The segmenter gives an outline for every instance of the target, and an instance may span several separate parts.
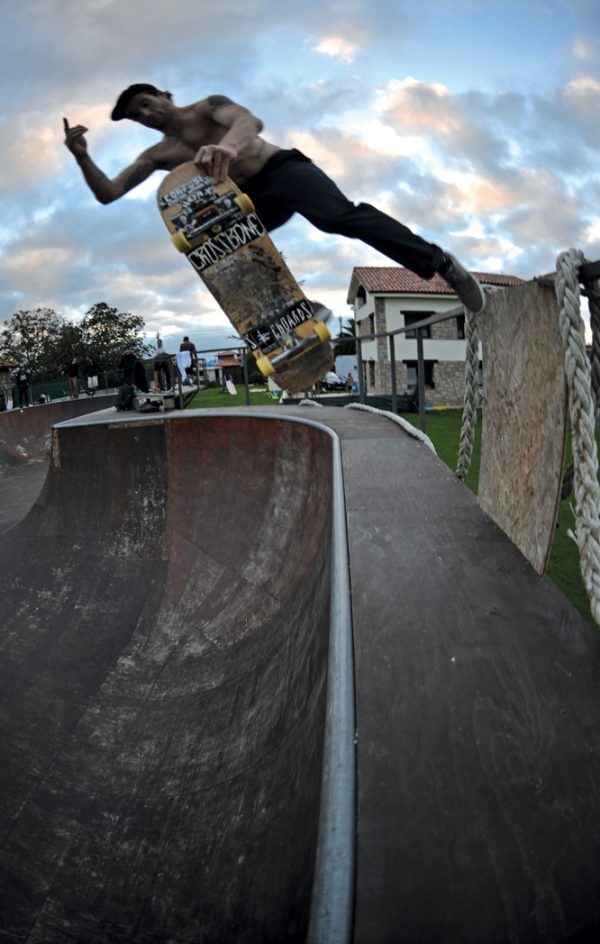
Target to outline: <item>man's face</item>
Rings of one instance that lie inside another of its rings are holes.
[[[125,113],[125,117],[150,128],[160,129],[166,125],[174,106],[166,95],[154,95],[142,92],[132,98],[128,104]]]

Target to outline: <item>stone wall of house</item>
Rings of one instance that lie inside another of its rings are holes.
[[[455,406],[462,407],[464,399],[464,377],[465,369],[464,362],[436,362],[433,368],[434,388],[426,390],[427,402],[433,405]],[[366,363],[364,376],[367,383],[368,393],[376,395],[391,395],[391,377],[389,357],[389,342],[387,337],[378,337],[377,342],[377,360],[372,366]],[[456,340],[458,336],[458,327],[456,319],[436,323],[430,327],[430,338],[437,340]],[[387,329],[385,318],[385,299],[376,297],[374,324],[376,333],[384,333]],[[396,361],[397,388],[400,394],[407,383],[407,369],[404,363]]]
[[[387,331],[387,327],[385,315],[385,303],[383,298],[375,298],[375,334],[383,333]],[[377,337],[377,358],[380,363],[388,357],[389,346],[387,337]]]
[[[437,323],[430,326],[430,335],[432,339],[441,340],[456,340],[458,336],[457,322],[455,318],[454,318]]]
[[[455,406],[462,407],[464,400],[465,378],[465,365],[461,362],[438,362],[434,367],[434,375],[435,389],[428,391],[428,401],[433,405]]]
[[[426,393],[427,403],[436,406],[449,406],[462,407],[464,399],[465,367],[462,362],[439,362],[434,365],[434,381],[435,385],[433,389],[427,388]],[[391,382],[390,363],[387,359],[385,362],[375,362],[375,386],[369,383],[368,370],[366,374],[368,393],[376,395],[391,395]],[[402,393],[407,383],[407,369],[405,364],[401,362],[396,362],[396,375],[398,392]]]

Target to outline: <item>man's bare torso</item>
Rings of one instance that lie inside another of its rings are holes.
[[[171,170],[183,162],[193,160],[201,146],[209,144],[218,144],[227,133],[227,129],[212,120],[204,102],[178,109],[178,126],[176,130],[167,132],[162,141],[150,148],[145,155],[154,161],[159,169]],[[238,185],[242,185],[251,177],[260,171],[270,157],[280,149],[256,134],[250,145],[246,147],[230,165],[229,175]]]

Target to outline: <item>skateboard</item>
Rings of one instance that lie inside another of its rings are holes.
[[[257,215],[251,200],[229,178],[215,186],[212,177],[201,174],[196,164],[189,162],[177,167],[164,178],[158,190],[158,205],[175,247],[184,254],[256,358],[258,368],[265,378],[271,376],[278,386],[290,393],[307,390],[321,379],[332,367],[333,357],[329,331],[325,322],[331,313],[323,306],[306,298]]]

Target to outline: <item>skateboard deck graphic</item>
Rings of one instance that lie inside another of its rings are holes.
[[[478,499],[481,506],[508,535],[539,573],[545,572],[552,546],[561,491],[567,424],[567,398],[563,346],[560,335],[558,311],[554,290],[534,281],[493,292],[487,296],[485,313],[478,320],[483,349],[484,381],[482,446]]]
[[[323,307],[307,299],[270,238],[254,210],[251,200],[229,179],[215,186],[211,177],[200,174],[196,164],[189,162],[178,167],[164,178],[158,192],[159,209],[176,248],[183,252],[252,352],[263,375],[272,376],[276,383],[289,392],[306,390],[321,379],[332,366],[333,358],[328,329],[321,318],[329,314]]]

